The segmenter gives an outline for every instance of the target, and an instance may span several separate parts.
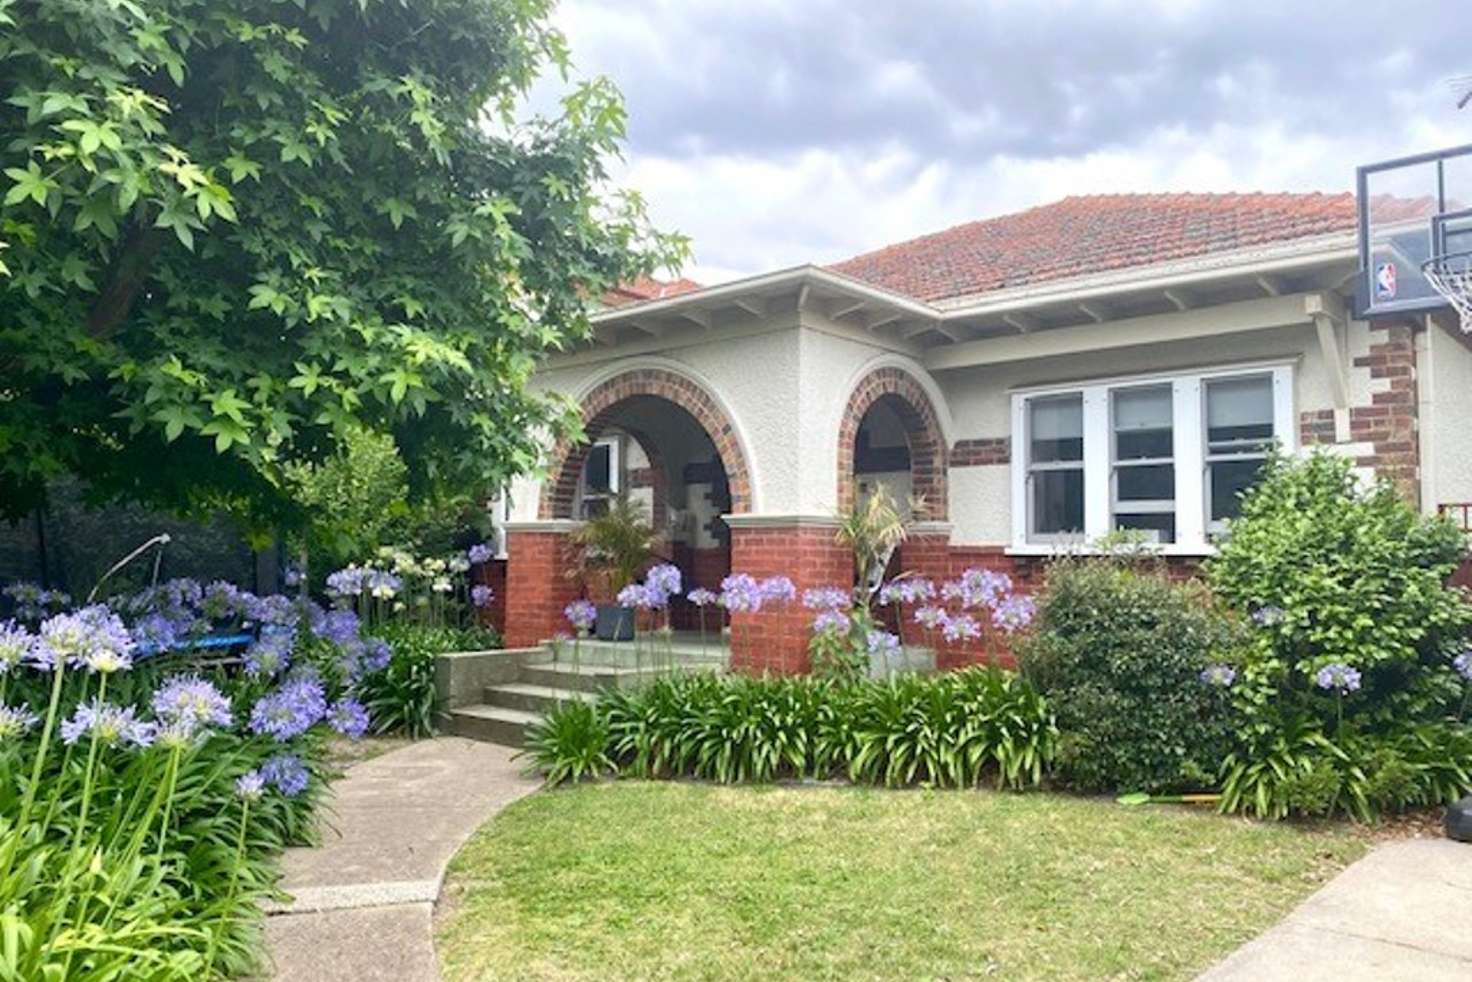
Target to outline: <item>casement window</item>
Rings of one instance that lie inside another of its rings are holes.
[[[1167,552],[1206,552],[1211,537],[1237,512],[1240,493],[1252,485],[1274,444],[1294,449],[1291,366],[1276,365],[1099,382],[1018,392],[1013,394],[1013,445],[1024,450],[1012,459],[1013,547],[1022,550],[1086,544],[1114,530],[1132,530]]]
[[[622,442],[619,436],[613,435],[597,440],[590,449],[581,473],[579,493],[584,519],[599,514],[607,509],[609,501],[620,493],[622,486]]]

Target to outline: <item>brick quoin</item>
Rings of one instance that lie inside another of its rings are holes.
[[[950,455],[950,463],[952,467],[1003,465],[1010,464],[1010,437],[958,440],[952,448]]]
[[[780,605],[768,605],[756,613],[736,613],[731,616],[731,668],[751,673],[793,674],[809,671],[808,644],[813,613],[800,605],[801,591],[818,586],[846,586],[853,583],[853,552],[835,541],[833,526],[826,524],[805,525],[795,524],[778,526],[736,526],[732,528],[732,569],[760,579],[778,574],[790,577],[798,589],[799,599]]]
[[[846,510],[853,506],[855,454],[859,430],[867,412],[882,399],[895,410],[905,430],[909,451],[913,493],[926,499],[926,518],[941,520],[948,517],[948,483],[949,453],[941,432],[936,411],[922,385],[909,373],[898,367],[882,367],[874,370],[859,381],[846,404],[839,430],[837,476],[839,509]]]

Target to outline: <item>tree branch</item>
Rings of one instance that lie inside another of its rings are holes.
[[[154,259],[166,240],[163,230],[148,228],[130,232],[114,264],[107,284],[92,305],[88,319],[88,333],[95,338],[102,338],[112,333],[129,315],[139,292],[147,280]]]

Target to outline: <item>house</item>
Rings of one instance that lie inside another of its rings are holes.
[[[717,285],[639,283],[606,300],[590,344],[548,359],[532,384],[567,394],[582,404],[590,444],[552,448],[546,478],[513,485],[507,527],[507,642],[525,646],[567,629],[561,613],[577,586],[563,574],[563,549],[579,518],[612,493],[643,497],[688,585],[715,587],[728,571],[787,575],[801,587],[849,582],[852,561],[834,541],[835,513],[876,483],[923,498],[924,510],[899,559],[904,567],[942,578],[974,564],[1006,570],[1026,585],[1051,554],[1082,549],[1112,528],[1135,529],[1175,564],[1200,561],[1270,447],[1331,446],[1395,481],[1427,512],[1472,501],[1472,346],[1446,310],[1357,320],[1353,298],[1360,271],[1355,197],[1348,194],[1151,194],[1072,197],[1021,213],[972,222],[827,266],[799,266]],[[807,611],[733,616],[732,664],[749,669],[800,670],[806,665]]]

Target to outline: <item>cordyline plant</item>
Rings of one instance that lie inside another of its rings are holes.
[[[567,69],[566,41],[548,23],[553,0],[0,0],[0,452],[0,517],[22,516],[42,502],[46,480],[67,472],[83,477],[97,494],[138,498],[177,507],[227,507],[262,523],[298,517],[283,479],[289,464],[322,460],[356,431],[392,436],[409,469],[411,488],[499,486],[537,461],[539,434],[566,435],[577,428],[563,401],[533,395],[524,386],[540,355],[588,336],[590,306],[615,283],[680,262],[685,240],[652,231],[637,196],[608,189],[605,166],[624,136],[624,107],[606,79],[576,86],[553,118],[519,118],[524,95],[545,68]]]

